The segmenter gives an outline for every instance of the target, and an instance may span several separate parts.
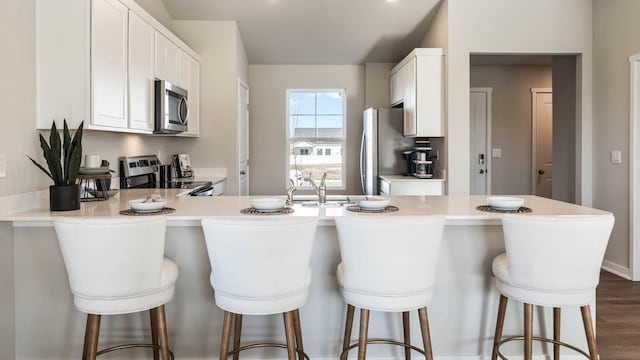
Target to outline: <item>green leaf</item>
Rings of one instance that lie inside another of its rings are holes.
[[[63,171],[61,163],[61,141],[59,133],[56,126],[55,122],[53,122],[51,129],[49,145],[50,145],[50,153],[51,163],[48,165],[53,175],[58,179],[58,183],[64,184],[66,179],[63,174]]]
[[[49,172],[42,166],[38,163],[32,158],[27,155],[27,156],[33,163],[34,164],[43,171],[46,175],[52,179],[54,179],[53,178]]]
[[[69,166],[67,182],[66,181],[67,185],[71,185],[75,184],[79,171],[81,161],[82,157],[82,146],[83,126],[84,122],[82,122],[78,128],[75,133],[70,145]]]
[[[68,126],[67,125],[66,119],[64,119],[63,138],[64,136],[63,151],[63,165],[64,178],[67,182],[68,180],[69,167],[70,149],[71,139]]]
[[[40,140],[40,144],[43,151],[43,154],[49,168],[50,173],[55,185],[64,185],[60,181],[60,177],[55,172],[55,167],[52,161],[51,150],[44,137],[40,134],[39,136]],[[58,165],[59,167],[59,162]]]

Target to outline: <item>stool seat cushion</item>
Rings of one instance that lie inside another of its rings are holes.
[[[425,306],[430,302],[433,295],[433,289],[431,288],[410,292],[412,293],[377,293],[361,291],[345,286],[346,275],[343,263],[340,263],[337,268],[337,280],[343,297],[345,302],[359,308],[369,309],[374,311],[393,312],[400,312],[416,310]],[[411,283],[412,278],[408,277],[406,280]]]
[[[76,293],[74,295],[74,303],[79,311],[92,314],[105,315],[125,314],[149,310],[167,303],[173,299],[175,292],[175,286],[178,275],[178,266],[170,259],[165,257],[162,264],[160,282],[156,288],[135,294],[129,294],[125,296],[111,297],[94,297],[86,296]],[[103,284],[107,286],[110,284]]]
[[[223,292],[214,282],[214,275],[211,276],[211,283],[215,293],[215,301],[217,306],[226,311],[238,314],[251,315],[269,315],[283,313],[297,309],[303,306],[307,301],[312,275],[312,270],[308,268],[304,288],[301,288],[299,291],[271,296],[244,296]],[[278,285],[274,284],[274,287]]]
[[[495,276],[496,288],[503,295],[511,299],[530,304],[544,306],[554,307],[577,306],[583,306],[592,303],[595,299],[595,288],[591,288],[580,290],[575,289],[570,291],[550,290],[545,291],[540,289],[536,289],[515,285],[511,280],[510,275],[509,260],[506,253],[500,255],[495,258],[492,264],[492,269]]]

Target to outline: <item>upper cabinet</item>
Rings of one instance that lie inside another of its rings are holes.
[[[444,62],[442,49],[436,48],[420,48],[413,51],[391,70],[390,85],[391,102],[394,107],[402,104],[404,111],[404,135],[408,137],[444,137],[444,77],[443,66]]]
[[[197,54],[132,0],[36,0],[37,129],[49,129],[52,121],[66,119],[71,128],[77,128],[84,119],[86,129],[152,134],[154,126],[154,81],[158,79],[167,80],[189,91],[189,105],[194,124],[189,126],[186,136],[198,136],[199,126],[199,79],[192,78],[199,75],[199,58]]]

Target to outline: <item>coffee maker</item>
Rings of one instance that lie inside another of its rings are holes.
[[[407,164],[407,172],[403,175],[408,176],[414,176],[418,178],[433,178],[433,170],[431,154],[431,150],[432,150],[430,142],[427,138],[416,138],[414,149],[410,149],[403,152],[403,157]]]
[[[190,156],[187,154],[177,154],[173,156],[173,162],[176,173],[176,178],[192,178],[194,175],[191,166]]]

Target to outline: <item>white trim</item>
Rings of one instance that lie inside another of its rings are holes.
[[[243,161],[239,160],[239,156],[242,151],[241,147],[242,145],[241,138],[242,122],[241,120],[243,111],[247,110],[247,129],[244,130],[247,132],[247,144],[244,145],[247,147],[246,172],[247,171],[246,177],[248,196],[250,193],[250,151],[250,130],[249,126],[250,122],[249,103],[250,100],[249,95],[250,90],[248,84],[243,81],[239,76],[238,78],[237,97],[237,115],[236,138],[236,162],[235,166],[237,166],[236,172],[237,180],[237,194],[240,194],[241,177],[240,173]],[[243,103],[241,102],[243,89],[245,87],[247,94],[247,108],[243,109]]]
[[[608,272],[629,280],[632,280],[631,274],[631,270],[629,267],[625,267],[621,265],[614,263],[608,260],[604,260],[601,268],[606,271]]]
[[[552,93],[552,88],[530,88],[531,96],[531,194],[535,196],[535,191],[537,179],[536,166],[536,138],[537,116],[537,108],[536,110],[537,96],[538,94],[547,93]]]
[[[491,178],[493,173],[491,168],[492,160],[492,94],[493,88],[487,87],[471,87],[470,92],[486,93],[486,113],[486,126],[485,159],[486,169],[485,194],[487,195],[491,195]]]
[[[629,219],[629,252],[630,272],[632,280],[636,281],[640,281],[640,221],[637,216],[640,212],[640,143],[640,54],[630,56],[630,118],[629,122],[630,130],[630,144],[629,158],[630,190]]]

